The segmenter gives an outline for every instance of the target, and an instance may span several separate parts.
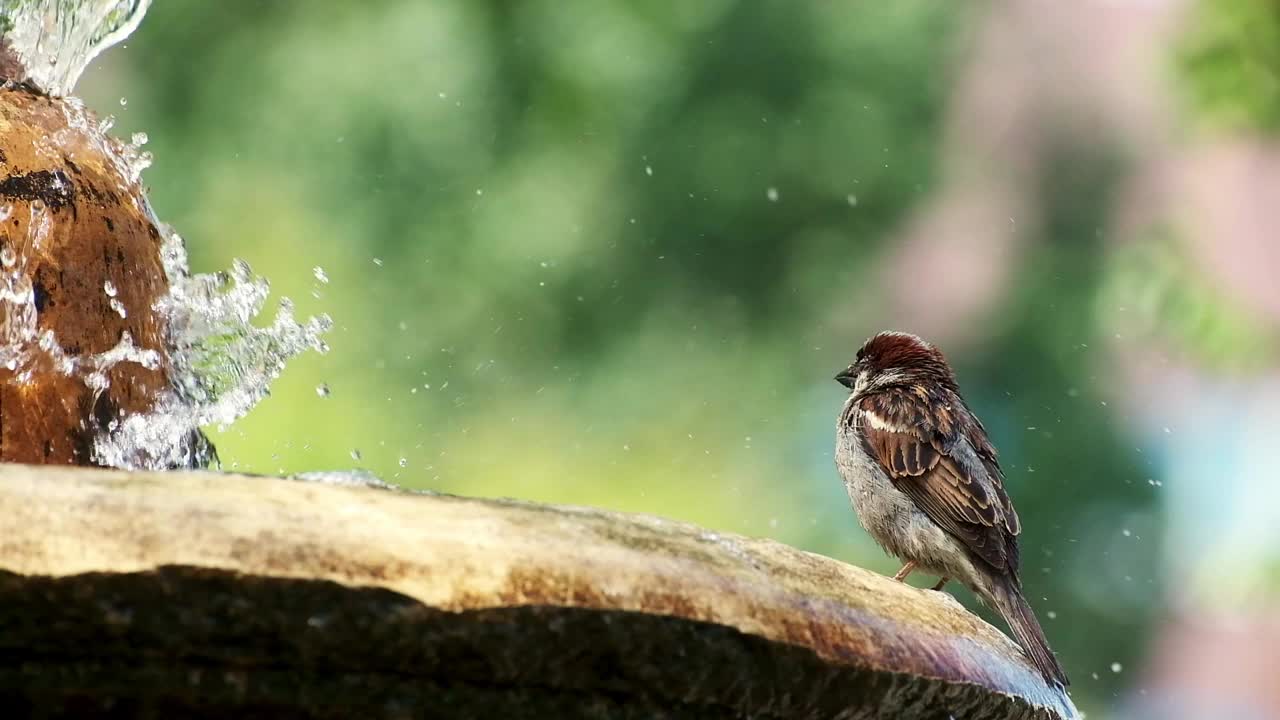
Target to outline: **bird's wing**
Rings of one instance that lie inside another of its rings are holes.
[[[964,422],[959,398],[951,393],[932,393],[924,385],[892,389],[863,398],[859,403],[860,413],[856,416],[864,450],[879,463],[896,488],[908,495],[922,512],[976,555],[997,569],[1017,572],[1018,564],[1016,538],[1021,526],[1003,487],[1003,479],[993,448],[980,424]]]

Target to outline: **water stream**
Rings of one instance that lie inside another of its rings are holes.
[[[143,17],[152,0],[0,0],[0,31],[27,71],[29,79],[48,94],[59,96],[70,94],[76,82],[90,61],[106,48],[121,41],[134,31]]]

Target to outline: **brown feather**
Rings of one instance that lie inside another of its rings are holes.
[[[917,507],[949,534],[957,538],[976,556],[994,568],[1018,576],[1018,556],[1016,537],[1021,527],[1003,486],[1003,479],[994,450],[980,425],[962,428],[956,427],[955,417],[972,417],[970,413],[957,414],[952,409],[963,401],[945,387],[932,390],[919,386],[891,388],[860,400],[861,418],[857,418],[865,451],[875,459],[900,491],[909,496]],[[985,477],[971,477],[963,464],[950,456],[962,434],[981,460]],[[919,398],[923,388],[925,399]]]

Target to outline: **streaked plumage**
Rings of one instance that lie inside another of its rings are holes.
[[[1045,677],[1067,685],[1067,679],[1021,591],[1018,542],[1021,524],[1006,492],[996,453],[981,423],[965,404],[951,370],[939,351],[916,336],[903,333],[880,333],[866,342],[854,363],[836,378],[852,390],[837,424],[836,462],[862,525],[884,549],[907,562],[923,571],[964,583],[1001,613],[1024,650]]]

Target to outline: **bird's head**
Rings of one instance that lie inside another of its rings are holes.
[[[853,395],[861,396],[891,387],[913,384],[939,384],[952,389],[956,387],[955,377],[944,356],[939,349],[914,334],[887,331],[879,333],[867,340],[857,354],[853,363],[835,376],[835,380],[851,390]]]

